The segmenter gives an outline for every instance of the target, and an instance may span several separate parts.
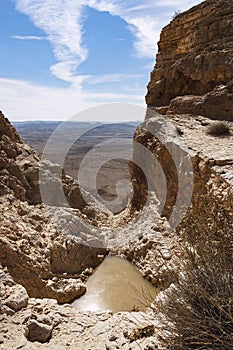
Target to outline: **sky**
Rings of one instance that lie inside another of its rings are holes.
[[[45,0],[0,0],[0,109],[12,121],[39,120],[66,120],[79,112],[100,104],[119,103],[129,103],[144,106],[146,90],[150,75],[154,65],[160,31],[169,22],[176,11],[184,11],[201,2],[197,0]]]

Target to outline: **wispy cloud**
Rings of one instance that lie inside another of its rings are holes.
[[[157,42],[159,39],[159,35],[162,27],[167,24],[174,12],[178,10],[185,10],[194,5],[201,2],[203,0],[185,0],[181,2],[180,0],[109,0],[100,0],[95,2],[94,7],[100,11],[104,8],[104,4],[109,5],[110,2],[111,4],[109,11],[112,15],[116,15],[120,17],[129,24],[129,29],[134,34],[135,40],[135,44],[134,44],[137,54],[142,57],[153,58],[155,57],[155,53],[157,49]]]
[[[144,77],[143,76],[142,74],[126,74],[112,73],[114,74],[109,74],[93,76],[87,76],[85,80],[86,82],[87,83],[91,85],[107,83],[112,83],[128,81],[140,78]]]
[[[0,104],[2,109],[12,119],[17,120],[31,119],[60,120],[68,118],[79,111],[100,103],[123,102],[144,104],[144,94],[138,84],[141,74],[106,74],[101,76],[85,75],[79,75],[78,68],[88,57],[88,49],[84,41],[85,5],[98,11],[106,11],[114,16],[118,16],[128,24],[128,30],[133,33],[135,54],[141,57],[149,58],[154,61],[160,31],[163,26],[168,23],[173,13],[179,9],[184,10],[202,1],[199,0],[142,0],[14,0],[18,11],[28,16],[33,23],[44,32],[44,36],[15,35],[13,39],[22,40],[48,40],[53,50],[56,62],[50,69],[51,73],[58,78],[69,83],[69,87],[60,88],[41,86],[20,80],[0,79]],[[112,89],[107,93],[103,93],[90,91],[95,84],[112,84]],[[118,82],[122,82],[120,93],[115,93]],[[143,68],[146,61],[142,61]],[[125,40],[120,37],[116,40]]]
[[[12,120],[64,120],[69,118],[81,111],[96,105],[103,103],[111,103],[118,102],[133,103],[142,105],[144,104],[144,100],[141,94],[133,93],[131,88],[131,93],[101,93],[85,91],[76,87],[64,88],[59,88],[51,87],[29,83],[21,80],[3,79],[0,78],[0,105],[3,112]],[[111,121],[111,116],[108,117]]]
[[[46,37],[36,36],[32,36],[26,35],[24,36],[20,35],[16,35],[11,37],[14,39],[21,40],[32,40],[39,41],[46,40]]]
[[[118,16],[128,23],[128,28],[133,34],[135,38],[135,49],[137,54],[142,57],[154,58],[156,50],[156,44],[159,38],[159,34],[162,26],[166,24],[172,13],[179,9],[183,10],[202,1],[200,0],[187,0],[180,2],[180,0],[98,0],[81,0],[77,1],[71,0],[15,0],[18,10],[23,13],[29,16],[35,25],[44,31],[49,42],[51,43],[57,63],[51,67],[51,72],[58,78],[76,85],[80,80],[77,76],[77,67],[88,58],[88,50],[83,41],[83,27],[85,18],[83,14],[84,7],[88,6],[99,11],[107,11],[112,15]]]
[[[45,32],[49,42],[51,43],[56,60],[57,59],[58,63],[51,67],[51,72],[60,79],[61,79],[71,83],[76,82],[75,71],[79,65],[87,59],[87,50],[82,41],[83,28],[83,6],[76,1],[70,0],[16,0],[17,8],[19,11],[29,16],[34,24]]]

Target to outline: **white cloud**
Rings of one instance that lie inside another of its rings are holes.
[[[85,79],[86,83],[90,84],[91,85],[107,83],[121,82],[125,81],[129,81],[133,79],[143,78],[142,77],[144,76],[141,74],[126,74],[112,73],[114,74],[110,74],[95,76],[87,76]]]
[[[133,32],[135,39],[135,48],[138,55],[144,57],[154,58],[157,47],[156,44],[159,38],[161,27],[165,25],[175,11],[179,9],[183,10],[202,1],[199,0],[188,0],[181,2],[177,0],[109,0],[15,0],[17,5],[17,9],[30,17],[34,24],[45,32],[47,37],[53,48],[53,51],[58,63],[51,67],[51,72],[58,78],[73,83],[77,81],[77,67],[88,58],[88,51],[83,40],[83,30],[84,20],[83,9],[85,5],[100,11],[107,11],[112,15],[118,16],[128,23],[129,29]]]
[[[155,57],[155,53],[157,49],[157,42],[159,39],[159,34],[163,26],[164,26],[168,23],[175,11],[180,10],[185,10],[196,4],[201,2],[203,0],[185,0],[181,2],[180,0],[127,0],[129,1],[121,0],[96,0],[95,8],[100,11],[104,8],[104,4],[109,5],[110,2],[111,4],[109,12],[113,15],[119,16],[129,24],[129,28],[135,36],[135,48],[138,55],[142,57],[146,57],[150,58]]]
[[[0,79],[0,103],[5,113],[13,119],[35,119],[58,120],[68,118],[79,111],[99,103],[123,102],[144,104],[144,98],[135,78],[139,78],[139,75],[109,74],[101,76],[78,75],[78,66],[88,58],[88,50],[83,37],[85,18],[83,9],[87,6],[99,11],[106,11],[114,16],[118,16],[128,24],[128,29],[133,33],[135,40],[134,45],[137,56],[150,58],[154,62],[158,39],[162,27],[167,24],[174,12],[179,9],[184,10],[202,1],[199,0],[144,0],[14,0],[18,11],[28,16],[33,23],[44,32],[44,36],[13,36],[19,40],[49,40],[57,62],[50,68],[50,72],[58,78],[71,84],[68,88],[59,88],[42,86],[22,81],[7,79]],[[84,83],[90,85],[114,82],[122,82],[121,90],[126,93],[114,93],[114,88],[108,93],[95,93],[84,90]],[[135,79],[134,86],[129,81]],[[121,36],[118,40],[124,40]]]
[[[34,40],[39,41],[46,40],[46,37],[36,36],[28,36],[16,35],[11,37],[14,39],[21,40]]]
[[[40,86],[26,82],[26,81],[6,79],[0,79],[0,104],[3,111],[11,120],[23,120],[27,119],[32,120],[37,119],[58,120],[69,117],[70,115],[74,114],[79,107],[85,108],[83,96],[77,91],[77,96],[73,90],[62,88],[56,88],[44,86]]]
[[[87,56],[87,50],[82,42],[82,36],[83,32],[82,28],[83,20],[82,10],[83,8],[77,1],[69,0],[16,0],[17,8],[19,11],[29,16],[34,24],[45,32],[47,37],[53,48],[54,55],[58,62],[58,64],[51,68],[51,71],[60,79],[71,82],[72,78],[74,75],[74,71],[80,64],[86,60]]]
[[[25,120],[64,120],[72,116],[81,111],[98,104],[119,102],[134,103],[143,105],[144,101],[141,95],[134,94],[98,93],[85,92],[79,86],[67,88],[57,88],[38,85],[19,80],[5,79],[0,79],[0,105],[3,112],[7,117],[14,121]]]

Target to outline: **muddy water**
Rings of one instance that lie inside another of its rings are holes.
[[[119,257],[107,257],[87,282],[87,291],[85,295],[79,299],[75,301],[72,305],[76,308],[82,311],[110,310],[114,312],[122,311],[145,310],[150,304],[157,294],[158,290],[152,286],[149,282],[145,280],[134,266],[126,260]]]

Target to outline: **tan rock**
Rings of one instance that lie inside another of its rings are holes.
[[[213,205],[219,203],[226,212],[226,224],[232,229],[232,209],[233,161],[232,124],[228,122],[230,132],[227,137],[217,138],[207,134],[206,128],[211,122],[209,118],[232,120],[232,38],[233,34],[232,1],[207,0],[184,14],[179,15],[162,31],[156,65],[148,88],[147,103],[153,107],[148,109],[145,121],[138,128],[135,134],[135,141],[144,147],[134,147],[134,163],[130,163],[134,193],[132,201],[125,211],[114,217],[87,193],[82,199],[78,183],[64,174],[60,167],[42,158],[24,143],[6,118],[0,113],[0,261],[7,269],[0,268],[0,342],[2,350],[20,348],[24,350],[63,349],[116,349],[129,350],[141,348],[147,350],[162,348],[161,341],[164,331],[160,315],[149,310],[145,312],[120,312],[116,314],[105,312],[80,312],[66,304],[85,293],[86,288],[83,283],[109,252],[104,245],[104,238],[109,244],[111,253],[123,256],[136,265],[143,275],[161,290],[165,290],[179,277],[181,253],[180,248],[180,233],[188,233],[190,223],[194,223],[197,234],[209,222],[208,209],[201,197]],[[169,221],[181,189],[183,201],[189,200],[190,193],[179,181],[178,167],[189,175],[189,170],[185,165],[188,157],[192,164],[193,190],[189,206],[174,230],[169,229],[173,221]],[[64,200],[53,191],[48,195],[46,204],[50,206],[47,212],[41,201],[39,181],[39,168],[44,174],[41,185],[51,189],[63,189],[71,208],[65,208]],[[152,161],[152,156],[158,160],[164,174],[167,190],[162,212],[159,199],[164,188]],[[148,191],[148,181],[153,190],[152,202],[147,207]],[[95,242],[95,248],[82,244]],[[181,155],[180,148],[186,150]],[[220,232],[222,223],[218,223]],[[147,175],[141,170],[146,169]]]
[[[28,301],[28,295],[24,287],[20,286],[21,285],[17,285],[12,288],[11,289],[11,294],[4,302],[4,304],[10,308],[15,311],[18,311],[22,309],[23,308],[27,307]]]
[[[214,119],[218,119],[233,120],[232,113],[233,93],[232,89],[233,69],[231,57],[233,53],[232,45],[233,31],[233,5],[231,0],[207,0],[185,12],[175,17],[162,31],[159,43],[158,45],[159,49],[155,65],[148,88],[146,99],[148,105],[158,107],[171,105],[171,109],[175,112],[180,113],[186,113],[199,114]],[[187,96],[187,98],[176,99],[180,96]]]

